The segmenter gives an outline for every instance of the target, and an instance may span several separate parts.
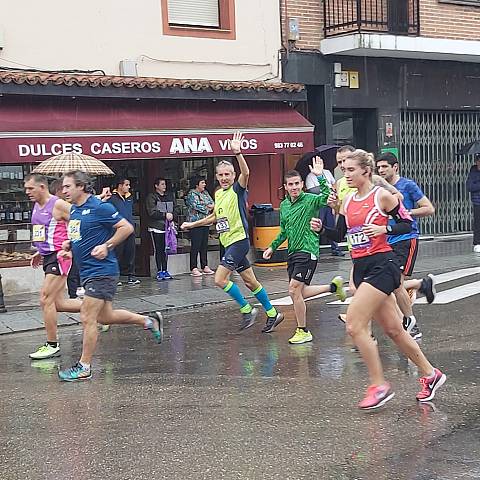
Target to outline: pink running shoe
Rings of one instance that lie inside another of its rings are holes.
[[[378,408],[382,406],[387,402],[393,398],[395,394],[388,382],[378,386],[374,385],[368,387],[367,392],[365,397],[358,405],[359,408],[365,410]]]
[[[446,375],[442,373],[438,368],[434,368],[434,375],[432,378],[428,377],[420,377],[419,381],[422,385],[422,389],[416,396],[417,400],[421,402],[426,402],[431,400],[434,398],[436,390],[445,383],[446,379]]]

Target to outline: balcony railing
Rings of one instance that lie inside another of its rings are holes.
[[[365,32],[386,33],[397,35],[420,35],[419,10],[419,0],[324,0],[324,29],[325,37],[329,37],[344,34]]]

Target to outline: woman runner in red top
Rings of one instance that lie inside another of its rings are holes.
[[[372,182],[372,174],[374,170],[374,156],[362,150],[356,150],[349,154],[344,164],[347,183],[349,187],[357,188],[357,192],[345,198],[335,230],[325,229],[330,238],[340,240],[347,234],[352,247],[353,271],[353,279],[357,290],[347,310],[347,330],[357,346],[368,369],[370,382],[365,398],[357,405],[362,409],[373,409],[381,406],[395,396],[391,386],[385,379],[377,347],[369,334],[368,323],[373,318],[411,361],[417,365],[422,375],[420,379],[423,388],[417,395],[417,401],[429,401],[434,397],[436,389],[445,382],[446,376],[439,370],[431,365],[422,352],[419,346],[403,328],[392,293],[400,284],[401,272],[387,240],[387,234],[396,234],[407,233],[411,228],[411,218],[396,197],[381,187],[375,187]],[[394,226],[387,225],[390,216],[396,221]],[[333,192],[331,200],[335,200]]]

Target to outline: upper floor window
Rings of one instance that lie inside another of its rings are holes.
[[[204,0],[200,1],[196,0],[168,0],[168,19],[170,25],[176,25],[220,28],[219,0]]]
[[[168,35],[209,38],[230,39],[235,39],[235,0],[161,0],[163,23],[163,34]]]
[[[469,5],[476,6],[480,7],[480,0],[439,0],[439,3],[447,3],[460,5],[464,5],[469,6]]]

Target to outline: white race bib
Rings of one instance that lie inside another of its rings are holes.
[[[371,242],[368,236],[362,231],[361,227],[355,227],[348,230],[348,241],[353,249],[366,248],[371,246]]]
[[[229,223],[227,217],[217,218],[216,229],[218,233],[225,233],[229,231],[230,231]]]
[[[43,225],[37,225],[33,224],[32,241],[35,242],[44,242],[46,239],[45,230],[45,226]]]

